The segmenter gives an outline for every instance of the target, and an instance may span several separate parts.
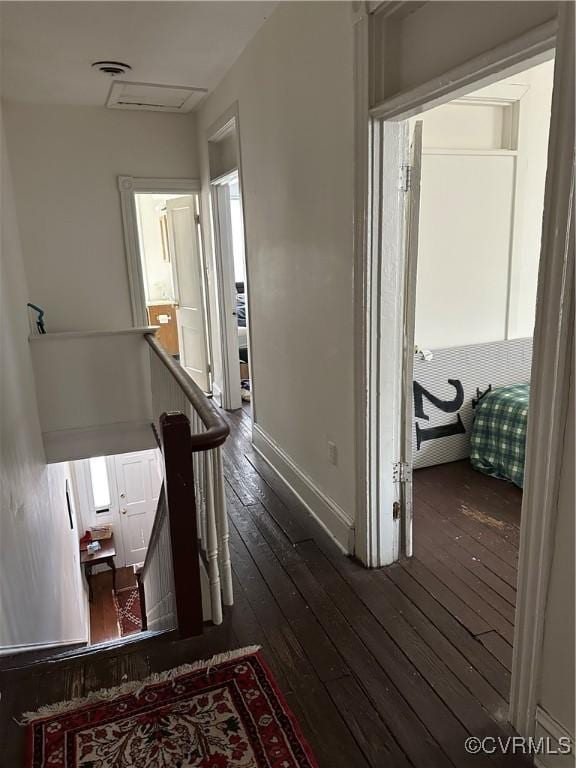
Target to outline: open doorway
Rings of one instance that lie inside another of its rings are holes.
[[[208,132],[208,138],[215,265],[218,278],[218,315],[221,334],[221,386],[220,401],[223,408],[233,410],[243,407],[251,417],[253,409],[253,385],[252,362],[249,328],[249,283],[246,254],[241,175],[240,150],[236,110],[232,109],[222,117]]]
[[[412,160],[408,244],[411,273],[407,291],[407,338],[414,337],[414,355],[407,357],[405,401],[410,405],[405,433],[406,460],[413,470],[413,498],[404,498],[406,548],[410,554],[410,505],[413,509],[414,547],[430,560],[431,568],[442,558],[466,580],[468,572],[455,559],[465,560],[467,535],[484,542],[494,579],[499,581],[485,589],[488,602],[500,580],[515,589],[527,428],[531,366],[553,76],[552,59],[414,117],[408,122],[419,157]],[[494,598],[511,621],[514,613]],[[510,624],[506,641],[512,643],[513,628]],[[513,594],[502,588],[510,600]]]
[[[475,641],[470,647],[483,646],[505,679],[512,669],[520,529],[523,522],[524,461],[534,444],[526,446],[528,414],[539,410],[539,402],[531,400],[532,351],[541,246],[554,68],[551,52],[525,65],[525,69],[458,92],[458,98],[415,109],[375,126],[386,147],[397,147],[397,163],[384,168],[385,195],[398,200],[397,216],[386,221],[385,244],[388,251],[387,280],[397,267],[397,308],[394,348],[387,358],[381,354],[380,400],[386,407],[392,392],[391,411],[397,433],[391,437],[390,423],[381,423],[380,446],[395,445],[393,473],[396,548],[393,559],[412,555],[410,577],[437,600]]]
[[[102,456],[71,462],[79,520],[80,562],[87,588],[90,619],[90,645],[133,635],[143,629],[137,574],[139,566],[145,559],[160,492],[162,474],[160,453],[157,449],[110,456]]]
[[[158,326],[157,338],[168,353],[175,358],[205,393],[212,394],[212,386],[208,297],[200,220],[199,184],[193,180],[154,180],[119,177],[134,322],[138,326]]]
[[[219,234],[219,255],[222,262],[223,298],[226,314],[232,317],[230,340],[227,350],[229,361],[229,386],[236,396],[230,399],[230,408],[238,407],[238,394],[241,404],[248,408],[251,401],[251,384],[249,350],[249,335],[247,306],[246,269],[242,204],[238,174],[236,170],[212,183]]]

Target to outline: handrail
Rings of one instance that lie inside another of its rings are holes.
[[[168,370],[199,417],[207,431],[191,435],[191,446],[192,452],[204,451],[219,447],[224,443],[229,433],[229,427],[214,406],[198,386],[185,371],[162,347],[155,336],[155,331],[145,333],[145,338],[152,349]]]
[[[145,571],[154,550],[155,550],[160,528],[164,518],[168,513],[164,482],[162,482],[157,503],[152,529],[149,539],[146,553],[142,568],[143,571]]]
[[[202,634],[203,614],[201,577],[200,573],[197,514],[193,475],[193,456],[190,447],[191,436],[189,418],[183,413],[164,413],[160,419],[160,433],[164,466],[164,481],[162,485],[151,536],[141,574],[144,594],[144,606],[151,608],[153,615],[157,606],[162,606],[162,611],[166,610],[166,597],[170,607],[167,613],[160,613],[161,620],[172,617],[181,638]],[[148,606],[147,584],[152,585],[153,604]],[[152,625],[159,620],[154,614]]]

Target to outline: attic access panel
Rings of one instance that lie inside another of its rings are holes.
[[[109,109],[141,110],[180,113],[188,113],[195,107],[206,93],[208,89],[195,87],[131,82],[115,80],[112,84],[106,104]]]

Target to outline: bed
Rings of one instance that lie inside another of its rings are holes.
[[[471,447],[470,460],[474,468],[488,475],[505,479],[522,488],[524,473],[526,434],[530,384],[521,384],[497,388],[486,393],[477,404],[470,439]]]

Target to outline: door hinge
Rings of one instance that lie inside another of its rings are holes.
[[[400,171],[401,171],[400,188],[401,190],[406,192],[411,189],[412,175],[412,166],[408,165],[402,165]]]
[[[398,482],[402,483],[407,482],[411,480],[411,468],[409,464],[405,462],[396,462],[393,466],[392,478],[394,482]]]

